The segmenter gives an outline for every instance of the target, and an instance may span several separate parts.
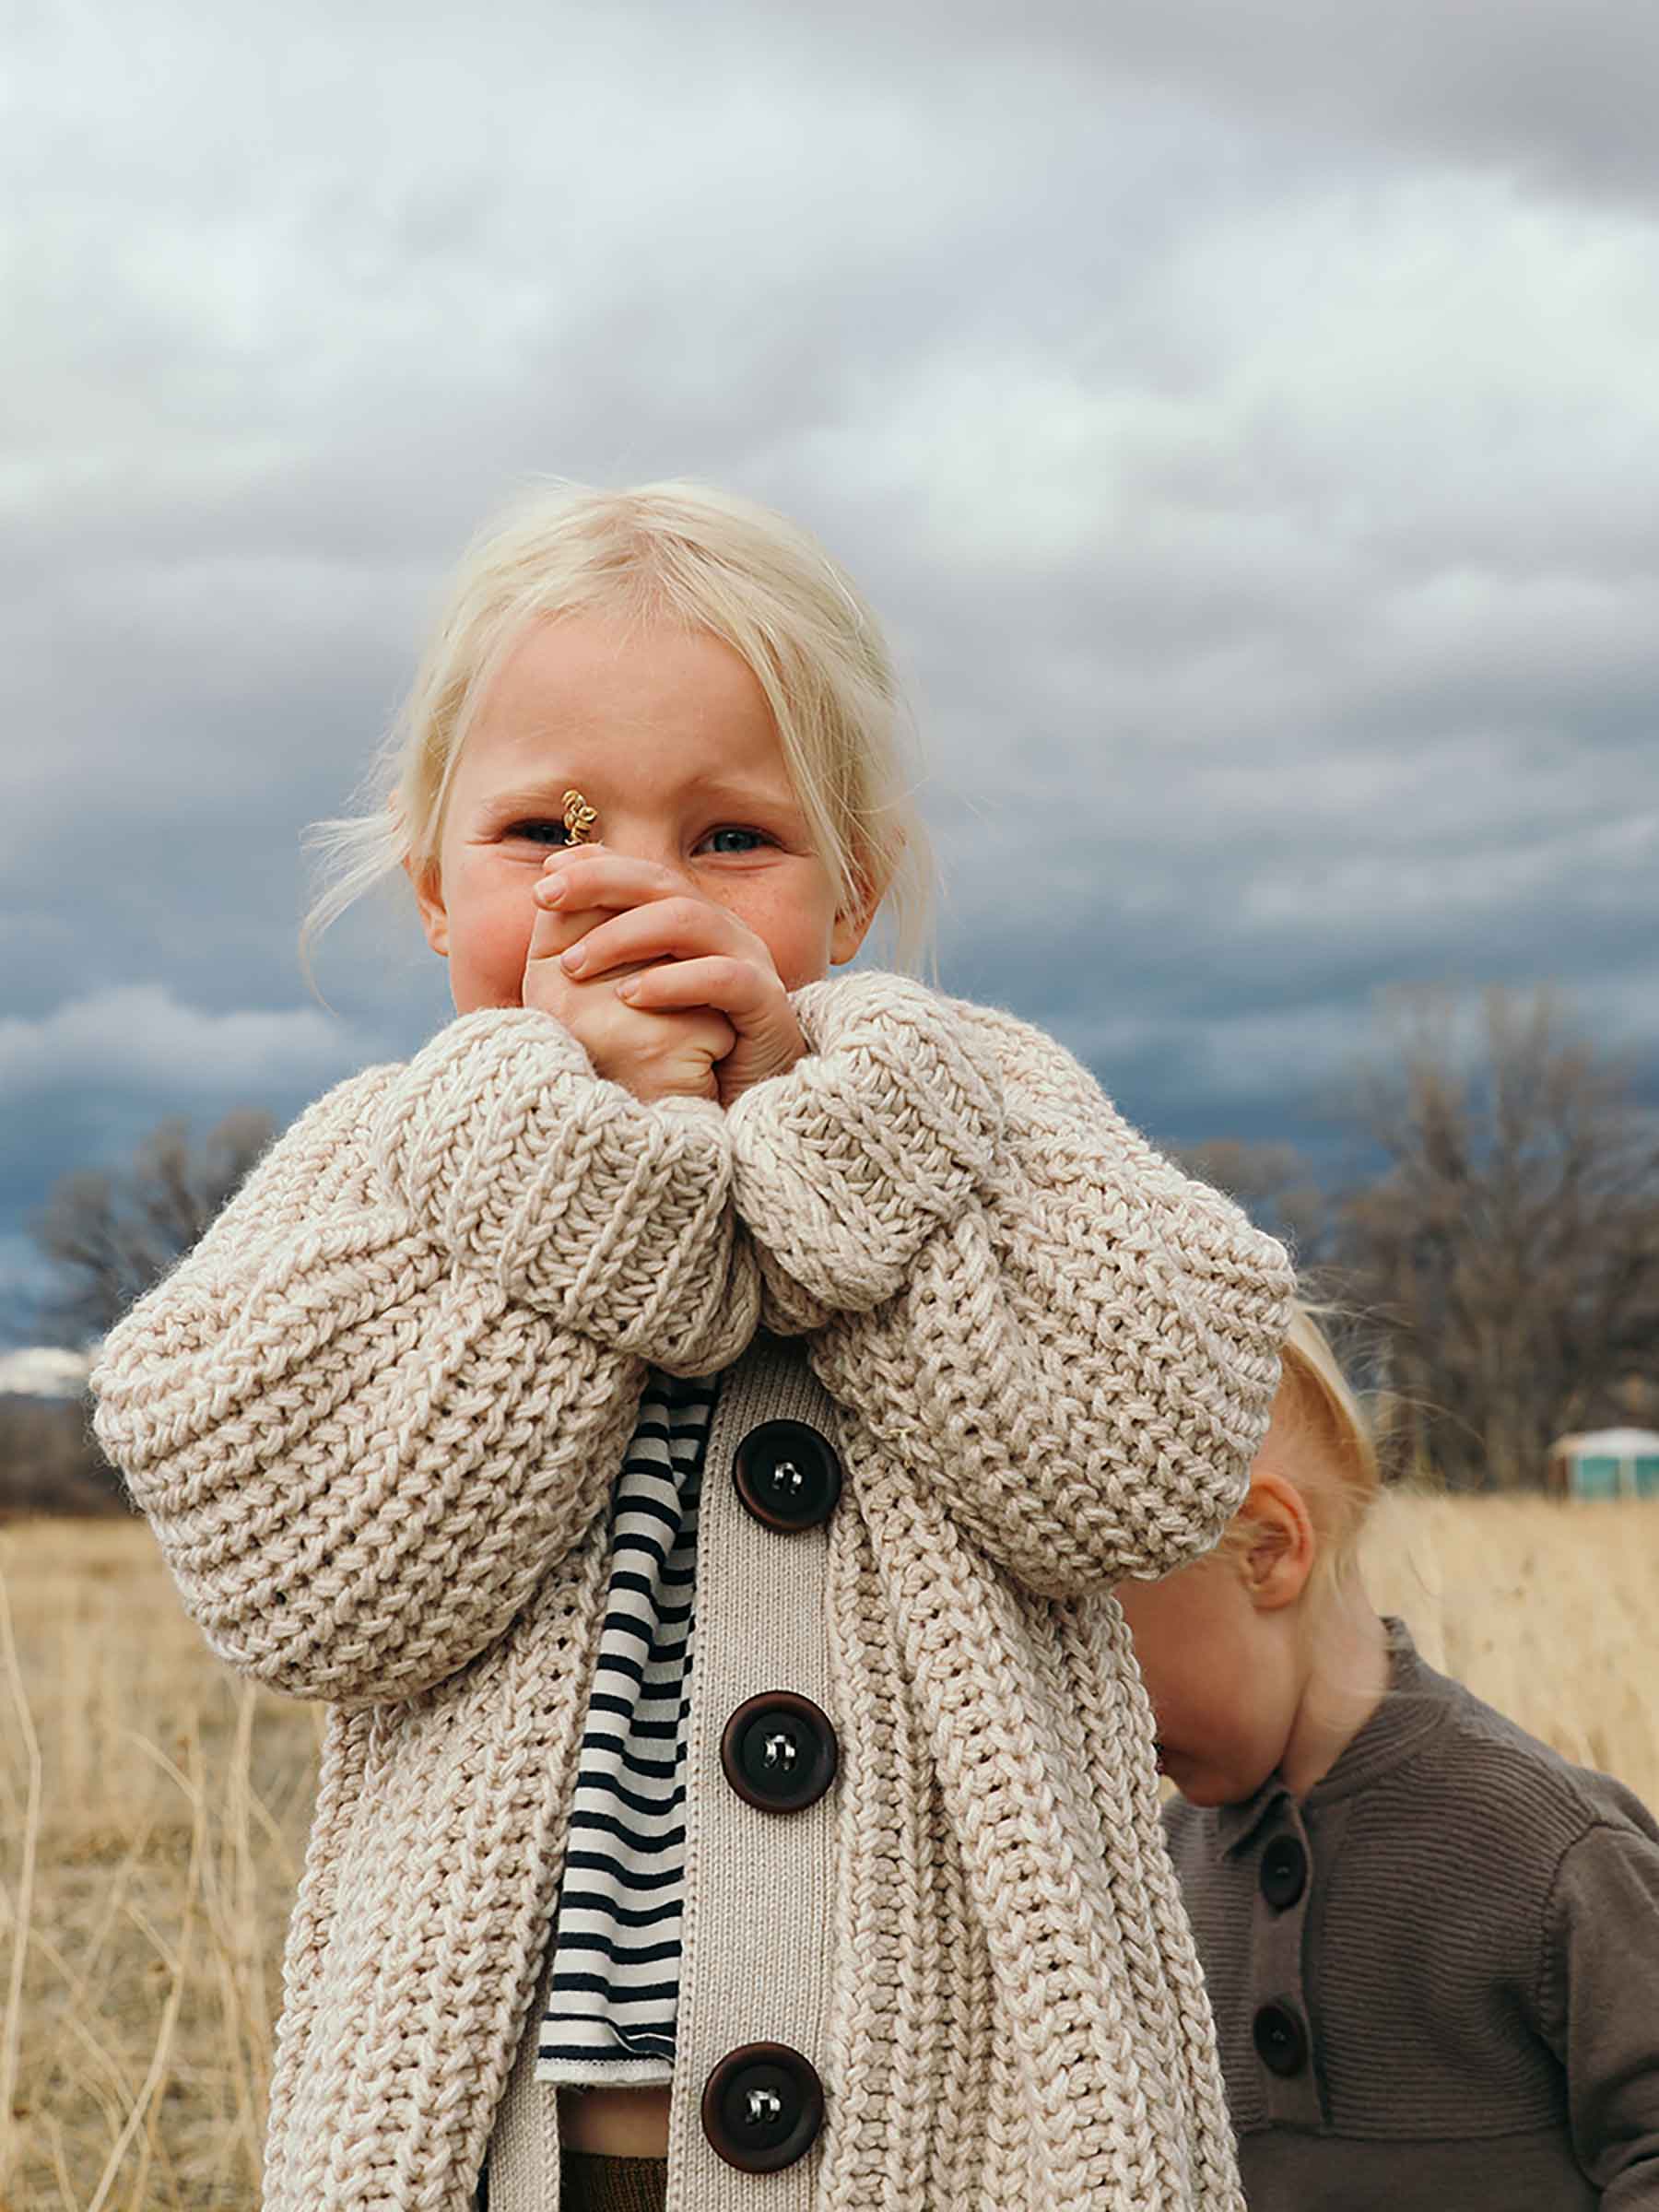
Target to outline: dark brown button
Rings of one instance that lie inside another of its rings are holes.
[[[1290,1833],[1275,1836],[1264,1849],[1258,1878],[1263,1896],[1276,1911],[1285,1911],[1300,1900],[1307,1883],[1307,1855],[1299,1839]]]
[[[1264,2064],[1276,2074],[1288,2078],[1300,2072],[1308,2062],[1308,2041],[1306,2031],[1298,2015],[1287,2006],[1277,2002],[1265,2005],[1255,2013],[1252,2028],[1254,2045]]]
[[[825,1438],[807,1425],[790,1420],[776,1420],[758,1426],[739,1441],[734,1461],[734,1480],[740,1500],[751,1515],[769,1527],[791,1534],[823,1524],[833,1512],[841,1490],[840,1461]]]
[[[808,2060],[787,2045],[758,2041],[732,2051],[711,2072],[701,2099],[701,2123],[707,2141],[724,2160],[742,2172],[772,2172],[794,2163],[810,2148],[823,2125],[824,2098],[819,2077]]]
[[[768,1812],[791,1813],[811,1805],[825,1794],[834,1779],[838,1759],[838,1742],[830,1721],[813,1701],[795,1693],[775,1690],[747,1700],[733,1712],[723,1733],[720,1756],[724,1775],[735,1793],[748,1803]]]

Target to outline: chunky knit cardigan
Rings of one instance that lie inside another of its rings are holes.
[[[1275,1390],[1291,1277],[1279,1247],[1151,1151],[1062,1049],[1023,1023],[889,976],[862,973],[796,994],[809,1055],[733,1105],[641,1101],[596,1076],[575,1041],[539,1011],[501,1008],[459,1018],[411,1060],[354,1077],[300,1117],[187,1258],[111,1333],[93,1375],[99,1438],[153,1523],[186,1603],[216,1653],[265,1684],[330,1706],[312,1842],[288,1941],[267,2152],[265,2212],[390,2207],[465,2212],[537,1994],[606,1577],[606,1508],[649,1362],[682,1373],[723,1371],[770,1335],[801,1339],[847,1477],[823,1579],[830,1716],[840,1738],[829,1911],[809,1933],[826,1990],[824,2136],[797,2169],[757,2179],[688,2160],[700,2083],[677,2073],[669,2205],[681,2212],[747,2203],[825,2212],[1030,2212],[1241,2206],[1208,2010],[1159,1831],[1149,1716],[1111,1585],[1171,1569],[1211,1544],[1240,1500]],[[742,1616],[765,1676],[767,1592]]]

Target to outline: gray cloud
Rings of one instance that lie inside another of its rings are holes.
[[[1405,0],[1388,9],[1331,9],[1305,0],[1037,0],[1014,14],[992,0],[888,12],[873,0],[858,0],[837,15],[843,54],[865,54],[866,40],[892,45],[946,73],[994,56],[1018,84],[1046,64],[1064,84],[1122,98],[1128,88],[1200,102],[1276,135],[1300,131],[1317,144],[1350,148],[1358,138],[1408,154],[1502,169],[1531,189],[1567,194],[1651,197],[1659,180],[1649,96],[1659,69],[1659,20],[1627,0],[1461,0],[1453,10],[1429,0]]]
[[[1105,7],[904,9],[500,11],[350,21],[310,0],[259,26],[146,0],[99,24],[40,13],[0,170],[28,187],[0,433],[7,510],[0,827],[10,970],[0,1025],[10,1151],[0,1182],[0,1275],[23,1269],[18,1228],[53,1172],[124,1148],[164,1111],[255,1101],[287,1112],[359,1060],[410,1049],[444,1016],[443,980],[394,893],[339,926],[320,964],[335,1018],[306,999],[294,959],[303,824],[342,807],[394,709],[443,572],[481,514],[528,474],[700,474],[775,501],[818,528],[870,588],[912,675],[928,757],[924,799],[945,858],[944,979],[1049,1022],[1159,1134],[1321,1135],[1380,986],[1408,976],[1562,980],[1604,1035],[1659,1066],[1650,952],[1658,924],[1659,294],[1649,100],[1659,18],[1582,0],[1367,11],[1119,0]]]
[[[165,1099],[178,1094],[182,1072],[189,1088],[209,1095],[238,1088],[324,1084],[361,1064],[363,1039],[341,1035],[322,1013],[310,1007],[271,1012],[247,1009],[215,1016],[181,1004],[164,986],[117,987],[62,1004],[41,1020],[0,1020],[0,1113],[15,1112],[21,1102],[61,1088],[108,1080]]]

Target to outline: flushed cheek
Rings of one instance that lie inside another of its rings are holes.
[[[756,932],[767,945],[784,986],[792,991],[822,979],[828,972],[832,918],[825,920],[815,914],[787,915],[769,929],[762,924]]]
[[[517,956],[521,966],[527,954],[537,914],[531,880],[523,885],[494,888],[491,896],[478,901],[474,910],[473,938],[481,956],[501,961]]]
[[[522,983],[534,926],[534,912],[527,895],[522,901],[498,902],[482,911],[476,907],[469,912],[452,912],[451,968],[454,982],[477,1003],[505,1005],[521,1003]]]

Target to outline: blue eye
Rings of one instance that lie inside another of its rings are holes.
[[[512,825],[507,835],[523,838],[529,841],[562,847],[569,842],[569,837],[562,821],[555,819],[535,819]]]
[[[712,849],[717,853],[738,854],[754,852],[768,841],[761,832],[751,829],[736,828],[723,828],[711,832],[707,841]]]

